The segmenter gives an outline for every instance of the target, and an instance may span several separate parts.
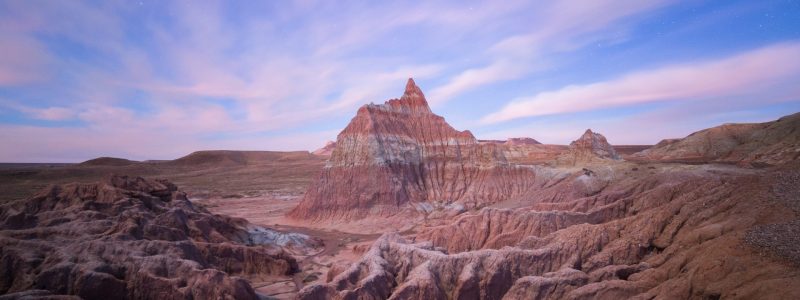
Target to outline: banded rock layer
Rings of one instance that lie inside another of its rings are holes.
[[[401,99],[392,99],[381,105],[370,104],[362,106],[346,128],[338,135],[335,148],[329,160],[298,206],[289,213],[289,217],[318,220],[351,220],[366,217],[378,217],[395,215],[419,204],[442,204],[459,203],[466,207],[476,207],[515,197],[525,192],[534,175],[528,169],[514,166],[508,163],[499,144],[480,144],[469,131],[459,131],[452,128],[442,117],[432,113],[422,92],[410,78]]]

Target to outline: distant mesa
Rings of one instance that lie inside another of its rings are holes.
[[[308,159],[314,156],[306,151],[292,151],[288,152],[272,151],[245,151],[223,150],[205,150],[203,151],[197,151],[185,156],[169,162],[168,164],[187,166],[238,166],[271,161],[287,161]]]
[[[98,157],[100,158],[91,159],[83,162],[78,165],[85,166],[125,166],[134,164],[139,162],[121,158],[109,157]]]
[[[487,144],[488,143],[496,144],[511,145],[509,146],[518,145],[537,145],[542,143],[532,138],[526,137],[519,137],[517,138],[510,138],[506,140],[478,140],[479,143]]]
[[[316,150],[312,152],[313,154],[321,156],[330,156],[336,147],[336,142],[334,141],[327,141],[325,145],[323,147]]]
[[[217,150],[207,150],[205,151],[197,151],[185,156],[172,161],[171,163],[181,165],[208,165],[206,164],[222,165],[226,164],[233,165],[243,165],[247,163],[247,159],[243,153],[239,151]]]

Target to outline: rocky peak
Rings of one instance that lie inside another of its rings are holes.
[[[337,137],[337,147],[342,147],[348,149],[338,156],[334,153],[332,163],[343,162],[350,163],[353,159],[368,162],[391,160],[403,157],[407,162],[410,156],[417,157],[425,151],[419,150],[421,146],[435,145],[472,144],[477,142],[469,130],[459,131],[453,128],[441,117],[432,112],[421,89],[417,86],[413,79],[409,79],[403,95],[398,99],[391,99],[382,104],[369,104],[362,106],[348,125]],[[357,153],[359,155],[346,155],[347,150],[352,154]],[[371,142],[359,139],[368,138]],[[372,157],[368,159],[361,158]]]
[[[620,159],[618,155],[611,145],[607,141],[607,139],[601,134],[593,132],[591,129],[587,129],[581,137],[570,144],[570,148],[584,151],[588,151],[600,158]]]
[[[413,78],[409,78],[406,85],[405,90],[403,97],[404,98],[409,97],[420,96],[424,98],[423,94],[421,90],[416,84]]]
[[[426,114],[433,114],[422,91],[416,84],[413,78],[409,78],[406,85],[405,90],[400,99],[394,99],[387,101],[384,105],[393,110],[407,113]]]
[[[562,164],[575,165],[608,159],[619,160],[620,157],[611,145],[607,141],[605,137],[601,134],[593,132],[591,129],[587,129],[581,137],[571,143],[570,144],[568,149],[557,158],[557,163]]]

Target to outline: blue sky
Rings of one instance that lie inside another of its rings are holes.
[[[568,144],[587,128],[603,133],[613,144],[649,144],[727,122],[762,122],[800,111],[800,1],[649,1],[635,0],[391,2],[387,1],[23,1],[0,1],[0,140],[0,162],[76,162],[104,155],[137,159],[172,159],[202,149],[280,150],[312,150],[335,138],[361,105],[400,96],[408,76],[416,79],[435,111],[459,130],[470,129],[478,138],[493,139],[526,136],[548,143]]]

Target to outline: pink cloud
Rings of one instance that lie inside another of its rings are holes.
[[[658,101],[678,101],[739,94],[772,87],[800,75],[800,43],[789,43],[770,46],[719,60],[669,66],[650,71],[637,72],[613,80],[585,85],[568,86],[558,90],[539,93],[535,96],[516,99],[498,111],[482,118],[482,123],[495,123],[525,117],[584,111]]]

